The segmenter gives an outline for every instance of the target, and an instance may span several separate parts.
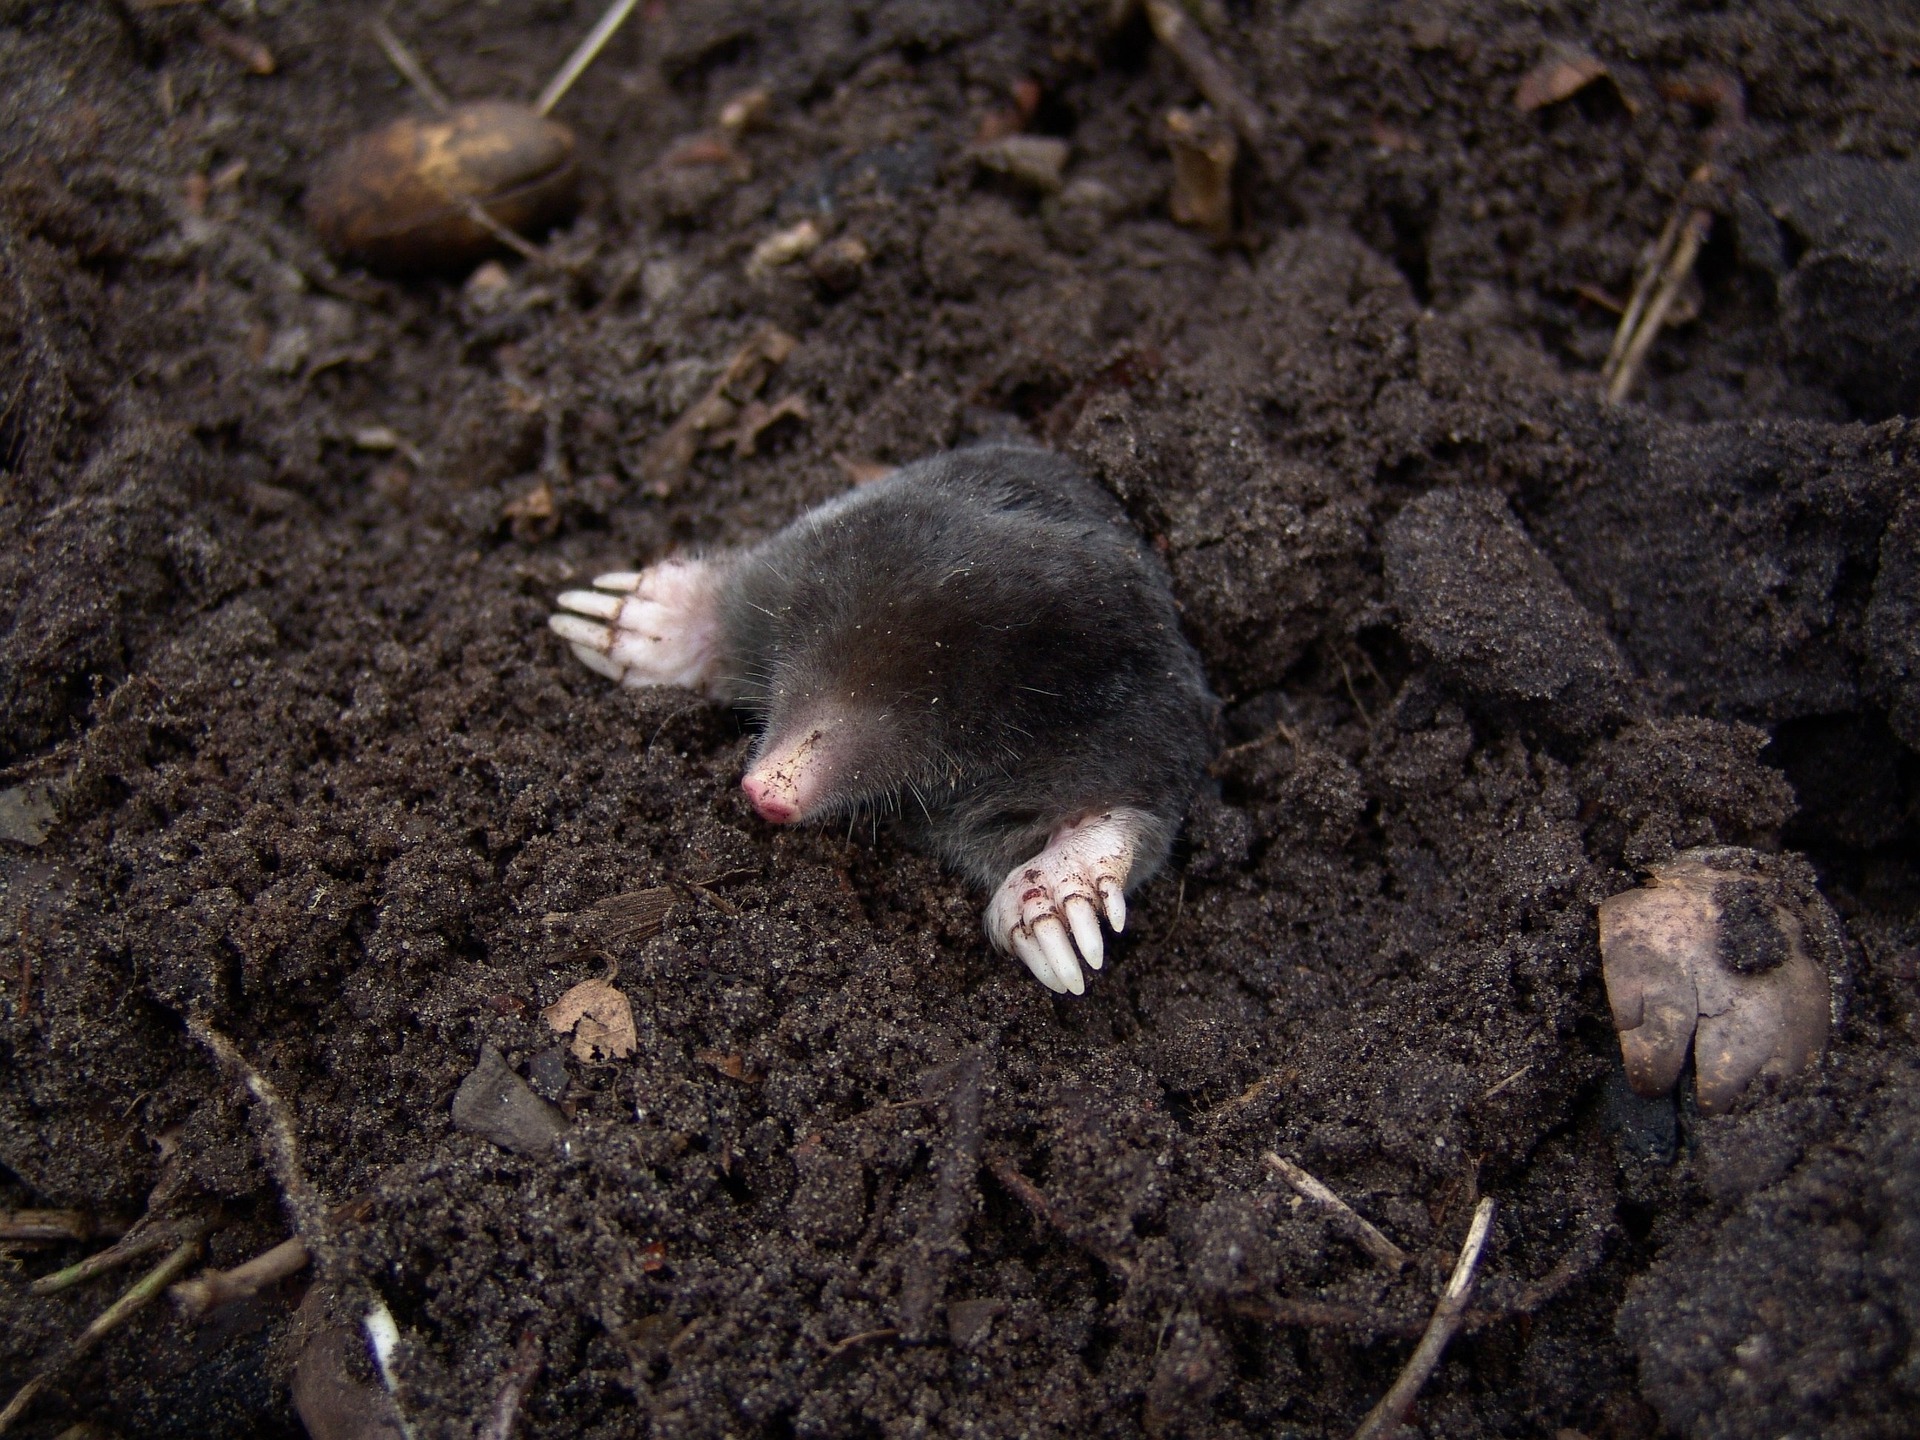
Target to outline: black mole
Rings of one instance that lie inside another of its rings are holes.
[[[985,917],[989,937],[1057,992],[1084,990],[1080,964],[1102,965],[1101,915],[1118,931],[1125,923],[1125,892],[1161,868],[1211,750],[1216,708],[1198,657],[1181,633],[1166,571],[1111,499],[1062,458],[1039,449],[991,445],[929,457],[813,510],[753,548],[599,577],[594,590],[565,593],[551,623],[585,664],[628,685],[684,684],[752,713],[763,727],[743,786],[761,816],[778,824],[871,812],[893,814],[944,862],[995,892]]]

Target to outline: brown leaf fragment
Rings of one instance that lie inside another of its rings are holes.
[[[502,516],[509,524],[515,538],[524,542],[548,538],[557,527],[557,508],[551,485],[542,479],[521,496],[503,507]]]
[[[695,1060],[708,1065],[727,1078],[749,1084],[757,1083],[765,1077],[752,1069],[741,1052],[724,1052],[708,1049],[695,1051]]]
[[[256,39],[224,28],[210,21],[203,21],[199,28],[199,35],[204,44],[238,62],[252,74],[266,76],[274,74],[277,68],[277,62],[269,49]]]
[[[789,418],[803,422],[810,418],[810,411],[799,395],[788,395],[770,406],[759,400],[751,400],[742,408],[734,426],[714,437],[716,443],[731,443],[736,458],[748,458],[756,454],[760,436],[779,422]]]
[[[761,391],[772,371],[790,355],[799,342],[770,323],[761,327],[730,359],[724,371],[705,394],[650,446],[639,469],[649,492],[661,496],[670,494],[700,449],[736,442],[733,427],[744,405]]]
[[[1608,75],[1608,66],[1589,52],[1570,46],[1558,46],[1523,78],[1514,95],[1514,104],[1522,113],[1529,113],[1569,98],[1595,81]]]
[[[637,1035],[628,998],[607,979],[595,979],[579,983],[541,1013],[553,1031],[559,1034],[572,1034],[571,1050],[575,1057],[588,1063],[602,1058],[622,1059],[631,1055],[637,1047]]]

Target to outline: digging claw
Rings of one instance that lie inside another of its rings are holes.
[[[636,572],[613,572],[596,577],[593,590],[570,590],[558,596],[559,611],[549,617],[550,628],[567,642],[577,658],[595,672],[630,686],[680,685],[705,690],[713,678],[719,629],[715,608],[716,574],[706,562],[673,560]]]
[[[994,947],[1017,956],[1042,983],[1057,993],[1083,994],[1086,984],[1085,970],[1101,970],[1105,959],[1105,943],[1101,930],[1101,914],[1117,934],[1127,921],[1124,890],[1142,828],[1149,818],[1137,812],[1117,809],[1088,816],[1061,826],[1041,853],[1013,870],[989,904],[984,921]]]

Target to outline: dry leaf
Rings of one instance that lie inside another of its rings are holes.
[[[547,538],[558,526],[558,513],[553,492],[547,481],[541,480],[519,498],[506,505],[502,512],[503,518],[509,522],[515,538],[525,541]]]
[[[602,1058],[621,1059],[631,1055],[637,1047],[637,1035],[628,998],[607,980],[597,979],[581,982],[542,1012],[551,1029],[560,1034],[572,1033],[571,1051],[575,1057],[588,1063]]]
[[[759,1082],[762,1076],[753,1070],[741,1053],[703,1049],[695,1051],[695,1059],[711,1067],[728,1078],[750,1084]]]
[[[1514,96],[1514,104],[1521,112],[1530,112],[1569,98],[1608,73],[1606,64],[1590,53],[1568,47],[1557,49],[1523,78]]]

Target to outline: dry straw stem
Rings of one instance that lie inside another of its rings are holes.
[[[637,0],[614,0],[593,29],[567,58],[535,102],[534,109],[542,116],[549,114],[625,21],[635,7]]]
[[[1410,1257],[1386,1235],[1354,1210],[1327,1186],[1295,1163],[1269,1150],[1264,1157],[1265,1163],[1301,1196],[1333,1210],[1343,1220],[1358,1242],[1380,1264],[1397,1272],[1409,1263]]]
[[[119,1227],[103,1227],[85,1212],[74,1210],[29,1209],[0,1212],[0,1242],[19,1243],[56,1243],[88,1240]]]
[[[1261,152],[1267,137],[1267,122],[1259,106],[1246,94],[1214,52],[1209,43],[1175,0],[1145,0],[1146,13],[1156,38],[1175,56],[1200,92],[1226,118],[1255,152]]]
[[[1619,405],[1630,391],[1646,355],[1690,273],[1711,227],[1712,211],[1691,203],[1691,194],[1713,178],[1713,168],[1708,164],[1695,172],[1639,276],[1602,371],[1608,404]]]
[[[1462,1324],[1474,1288],[1477,1272],[1498,1206],[1491,1197],[1480,1200],[1453,1272],[1425,1331],[1397,1381],[1368,1414],[1354,1433],[1353,1440],[1383,1440],[1398,1430],[1418,1394],[1441,1359],[1448,1344]]]
[[[444,114],[452,109],[452,103],[412,51],[391,29],[383,19],[377,18],[369,24],[370,33],[394,68],[436,112]]]

